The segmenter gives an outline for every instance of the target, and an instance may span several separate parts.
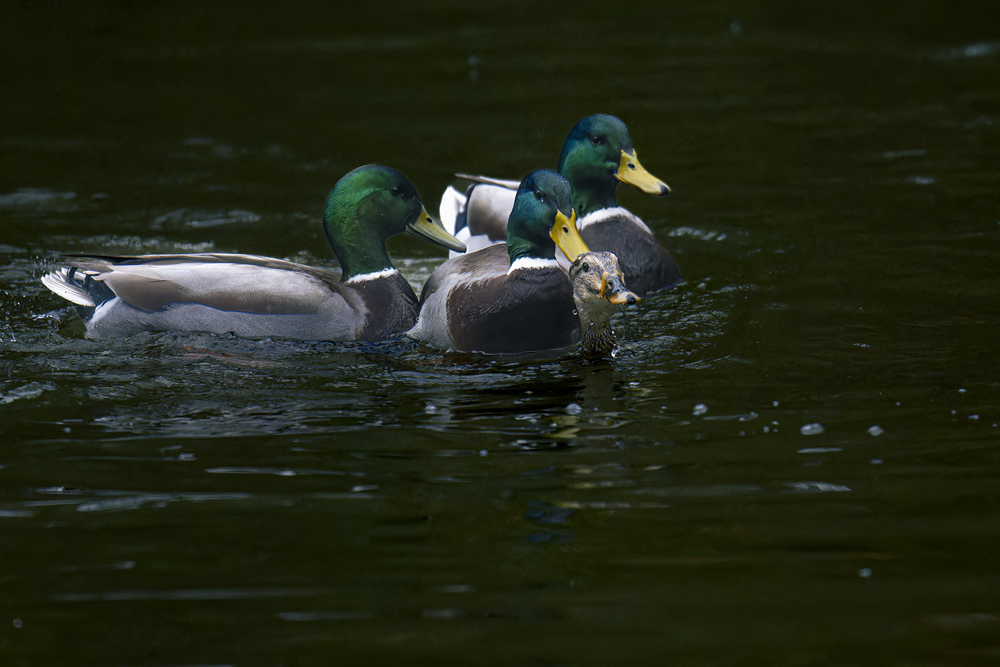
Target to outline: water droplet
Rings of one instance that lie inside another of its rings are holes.
[[[694,416],[699,416],[704,414],[708,412],[708,407],[704,404],[700,403],[694,406],[693,413]]]
[[[23,625],[23,621],[19,618],[15,618],[14,620],[13,618],[13,627],[16,629],[21,629]]]
[[[869,568],[863,568],[858,571],[858,576],[866,579],[872,577],[872,570]]]
[[[884,429],[883,429],[878,425],[873,425],[867,429],[867,433],[872,436],[878,436],[884,433]]]
[[[814,423],[806,424],[799,428],[802,435],[808,436],[822,434],[825,430],[821,423],[816,422]]]
[[[570,403],[566,408],[566,413],[570,415],[576,415],[580,414],[583,410],[581,406],[575,403]]]

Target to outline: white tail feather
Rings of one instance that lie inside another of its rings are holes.
[[[453,235],[455,234],[455,227],[456,221],[460,213],[464,210],[467,200],[466,196],[458,191],[453,186],[448,186],[442,195],[441,202],[439,208],[439,219],[447,231]]]
[[[66,266],[41,277],[41,281],[46,287],[59,296],[77,305],[92,307],[96,305],[92,297],[82,288],[70,282],[68,276],[69,270]]]

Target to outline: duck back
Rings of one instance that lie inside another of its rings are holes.
[[[580,233],[585,242],[591,249],[609,251],[617,256],[628,288],[641,297],[668,288],[681,280],[680,270],[672,256],[662,246],[643,223],[622,208],[613,214],[582,227]]]

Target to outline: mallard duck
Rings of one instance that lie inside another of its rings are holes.
[[[669,194],[669,187],[644,169],[638,161],[627,128],[621,120],[611,115],[592,115],[580,120],[565,139],[556,170],[570,182],[581,236],[591,249],[611,251],[617,255],[629,288],[640,296],[662,290],[678,282],[681,277],[677,264],[638,216],[617,204],[616,191],[619,182],[631,185],[646,193],[661,196]],[[476,182],[463,194],[449,186],[442,197],[440,215],[444,226],[473,250],[504,241],[507,217],[513,204],[517,182],[465,174],[455,175]]]
[[[616,348],[616,341],[610,319],[622,305],[631,305],[642,299],[625,287],[624,279],[617,257],[612,253],[605,251],[594,251],[578,255],[568,270],[580,325],[581,352],[587,356],[605,356]]]
[[[531,173],[520,183],[509,219],[506,244],[491,246],[473,253],[447,260],[432,273],[422,291],[420,316],[410,336],[439,349],[493,353],[513,353],[562,348],[571,345],[578,336],[580,327],[573,298],[573,288],[554,256],[557,244],[568,258],[589,251],[577,232],[569,182],[555,171],[540,170]]]
[[[453,250],[462,251],[465,246],[429,217],[410,181],[399,172],[381,165],[367,165],[351,171],[339,180],[325,202],[323,230],[343,269],[339,280],[328,272],[283,260],[251,255],[214,253],[206,254],[125,256],[73,255],[94,259],[67,261],[65,266],[42,277],[42,282],[55,293],[75,304],[86,324],[86,336],[99,339],[125,336],[144,331],[194,331],[228,333],[250,338],[276,337],[303,340],[344,341],[378,341],[412,328],[419,308],[415,292],[393,266],[384,247],[387,237],[406,231]]]

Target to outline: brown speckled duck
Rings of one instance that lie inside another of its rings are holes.
[[[570,266],[569,275],[580,324],[580,346],[583,356],[598,357],[610,354],[618,346],[611,324],[611,318],[622,306],[635,304],[640,298],[625,287],[624,278],[615,254],[605,251],[581,253]]]

